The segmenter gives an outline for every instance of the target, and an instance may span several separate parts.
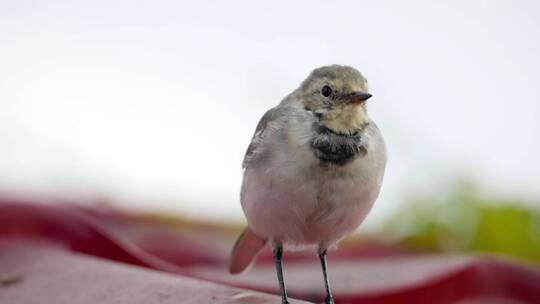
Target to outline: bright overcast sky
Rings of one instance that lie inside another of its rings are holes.
[[[390,213],[406,191],[435,191],[456,176],[468,175],[491,195],[514,195],[540,200],[540,21],[540,1],[336,1],[317,4],[313,1],[232,2],[128,1],[4,1],[0,3],[0,191],[82,200],[105,199],[144,210],[163,210],[218,219],[242,219],[239,196],[242,172],[239,165],[259,117],[301,82],[313,68],[334,62],[355,66],[367,76],[374,97],[369,101],[370,116],[378,123],[386,138],[390,157],[382,195],[373,212],[371,222]]]

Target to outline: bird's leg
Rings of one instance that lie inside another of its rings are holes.
[[[334,304],[334,300],[332,295],[328,277],[327,268],[327,250],[325,249],[319,252],[319,256],[322,268],[323,273],[326,292],[325,304]]]
[[[273,246],[273,256],[275,264],[280,291],[282,298],[282,304],[289,304],[287,296],[287,293],[285,285],[283,276],[282,263],[283,249],[282,244],[278,243],[274,243]]]

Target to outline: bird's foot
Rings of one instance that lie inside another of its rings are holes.
[[[328,304],[335,304],[334,300],[332,296],[328,296],[325,298],[325,302],[323,303]]]

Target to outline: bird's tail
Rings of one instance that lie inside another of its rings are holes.
[[[234,275],[243,271],[250,265],[252,261],[266,244],[267,240],[264,239],[256,235],[247,227],[242,233],[237,240],[232,250],[229,265],[229,272]]]

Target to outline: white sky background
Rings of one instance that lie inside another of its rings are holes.
[[[0,192],[87,201],[108,199],[123,207],[168,211],[223,220],[243,218],[238,200],[241,181],[240,162],[259,118],[305,78],[314,67],[339,62],[357,67],[368,77],[373,97],[369,102],[370,114],[385,134],[390,156],[383,193],[368,221],[372,224],[386,217],[402,203],[402,196],[411,191],[437,191],[456,176],[470,175],[488,195],[522,197],[540,200],[540,103],[540,1],[356,1],[319,4],[312,1],[268,3],[217,1],[211,3],[167,1],[1,1],[0,6]]]

